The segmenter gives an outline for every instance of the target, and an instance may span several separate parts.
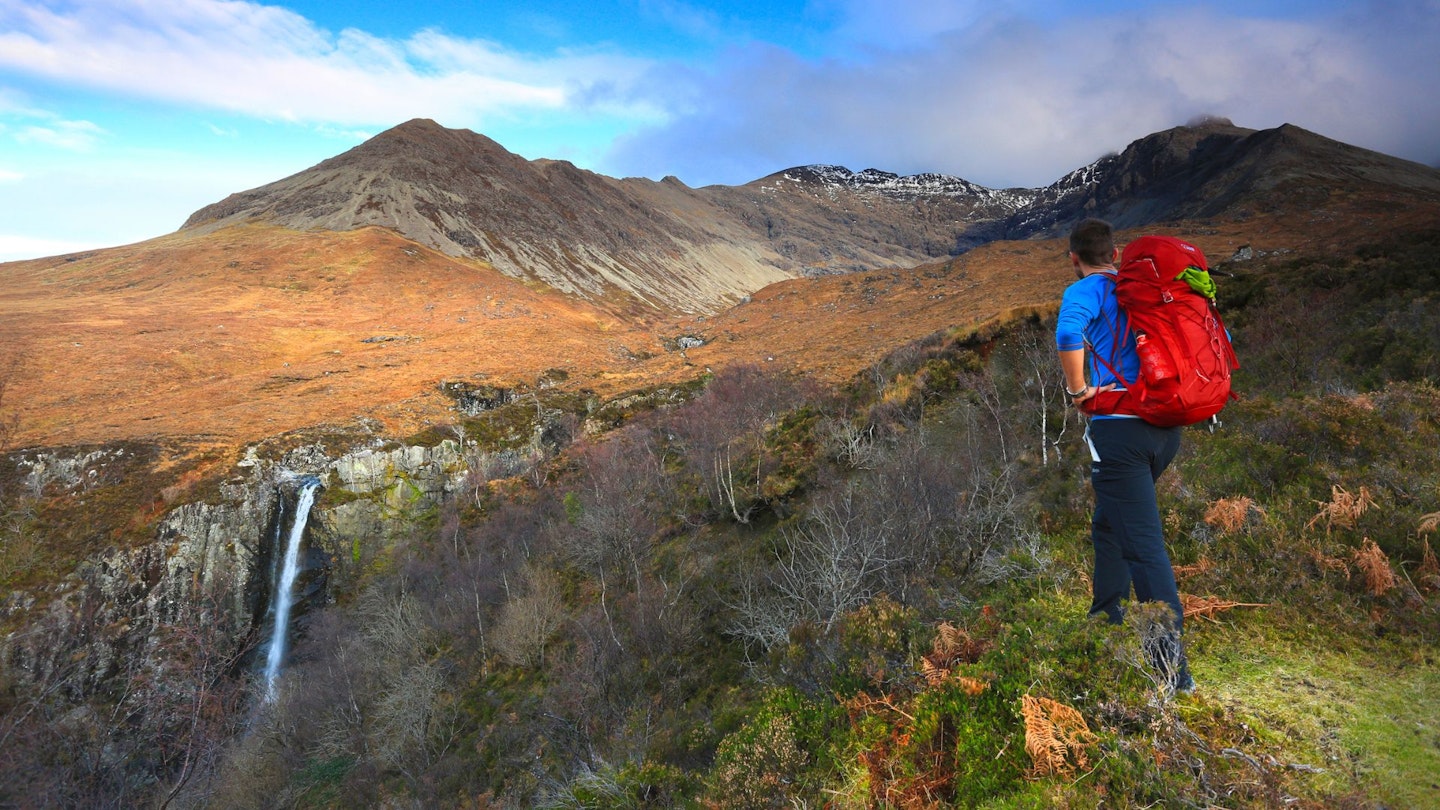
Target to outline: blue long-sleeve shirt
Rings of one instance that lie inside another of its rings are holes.
[[[1123,390],[1126,386],[1104,363],[1109,364],[1127,380],[1134,381],[1138,377],[1139,361],[1134,338],[1129,329],[1128,318],[1120,308],[1114,293],[1115,282],[1104,273],[1093,273],[1071,284],[1064,292],[1057,321],[1056,334],[1057,350],[1064,351],[1090,348],[1087,360],[1089,383],[1098,387],[1113,383]],[[1105,363],[1098,362],[1097,358],[1103,358]]]

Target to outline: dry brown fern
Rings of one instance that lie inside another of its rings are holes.
[[[991,647],[990,643],[976,640],[965,631],[943,621],[938,627],[931,653],[922,656],[919,665],[920,672],[930,686],[938,686],[953,677],[968,695],[978,695],[988,687],[987,683],[974,678],[955,674],[954,667],[961,663],[973,663]]]
[[[968,634],[964,631],[947,622],[942,622],[937,628],[937,635],[932,647],[936,655],[942,655],[948,658],[957,654],[969,640]]]
[[[945,680],[950,674],[950,670],[939,666],[932,662],[929,657],[922,656],[919,666],[920,673],[925,679],[928,684],[932,686],[937,686]]]
[[[1427,534],[1433,532],[1440,527],[1440,512],[1434,512],[1422,516],[1416,532],[1422,534]]]
[[[956,627],[948,622],[942,622],[937,627],[937,633],[932,645],[931,652],[922,656],[920,667],[921,672],[932,685],[936,685],[949,676],[951,670],[959,663],[973,663],[994,645],[990,642],[976,639],[963,629]]]
[[[977,696],[984,692],[988,687],[988,682],[967,676],[956,676],[956,680],[966,694],[970,696]]]
[[[1313,528],[1318,522],[1325,521],[1327,534],[1337,525],[1346,528],[1354,528],[1359,517],[1376,505],[1367,487],[1361,486],[1358,493],[1352,494],[1339,485],[1332,485],[1332,499],[1328,502],[1317,502],[1321,509],[1307,524],[1307,529]]]
[[[840,704],[846,708],[851,718],[857,718],[863,716],[876,714],[883,710],[891,712],[913,723],[914,717],[896,704],[894,697],[888,694],[875,696],[862,692],[851,698],[839,700]]]
[[[1048,698],[1027,695],[1022,696],[1022,712],[1026,729],[1026,750],[1032,761],[1031,779],[1055,775],[1070,776],[1078,769],[1089,768],[1087,748],[1098,740],[1078,711],[1071,707]]]
[[[1440,563],[1426,538],[1421,564],[1416,570],[1416,579],[1420,586],[1428,590],[1440,590]]]
[[[1230,499],[1220,498],[1208,508],[1203,518],[1206,523],[1219,529],[1226,534],[1234,533],[1246,525],[1253,510],[1256,514],[1263,515],[1264,511],[1247,496],[1240,496]]]
[[[1242,603],[1226,600],[1212,596],[1203,597],[1182,593],[1180,599],[1185,618],[1201,618],[1218,623],[1217,614],[1238,607],[1269,607],[1264,603]]]
[[[1308,555],[1322,573],[1327,570],[1342,573],[1348,581],[1351,575],[1351,570],[1348,562],[1344,558],[1328,556],[1320,548],[1312,548],[1308,550]]]
[[[1381,596],[1396,586],[1396,580],[1387,557],[1374,541],[1366,536],[1360,549],[1353,553],[1354,564],[1364,573],[1367,589],[1372,596]]]
[[[1213,563],[1206,557],[1202,557],[1195,563],[1190,565],[1180,566],[1173,566],[1173,571],[1174,575],[1177,580],[1200,574],[1208,573],[1214,568]]]

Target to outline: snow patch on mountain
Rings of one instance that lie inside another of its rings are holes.
[[[909,199],[940,196],[966,199],[1014,212],[1031,203],[1041,189],[994,189],[976,184],[955,176],[936,173],[903,175],[872,168],[857,172],[842,166],[823,164],[814,164],[788,169],[761,180],[762,189],[779,189],[785,183],[818,186],[831,190],[841,189],[855,192],[881,194],[892,198]]]

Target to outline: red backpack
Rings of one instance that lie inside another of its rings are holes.
[[[1166,427],[1199,423],[1216,415],[1235,394],[1231,391],[1231,372],[1240,366],[1214,302],[1214,287],[1203,252],[1181,239],[1167,236],[1142,236],[1127,245],[1122,254],[1118,272],[1114,277],[1117,301],[1128,317],[1140,359],[1139,379],[1128,382],[1117,370],[1113,359],[1097,358],[1127,389],[1102,393],[1081,404],[1091,414],[1129,413],[1138,416],[1153,424]]]

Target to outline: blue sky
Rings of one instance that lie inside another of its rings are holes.
[[[136,242],[173,231],[198,207],[307,168],[393,125],[418,116],[483,133],[527,158],[560,158],[611,176],[677,176],[692,186],[742,183],[800,163],[829,163],[907,173],[937,170],[993,187],[1044,185],[1141,136],[1209,114],[1257,129],[1292,123],[1340,140],[1433,165],[1440,161],[1440,0],[1187,2],[990,0],[806,0],[699,2],[635,0],[465,2],[174,0],[0,0],[0,261]]]

